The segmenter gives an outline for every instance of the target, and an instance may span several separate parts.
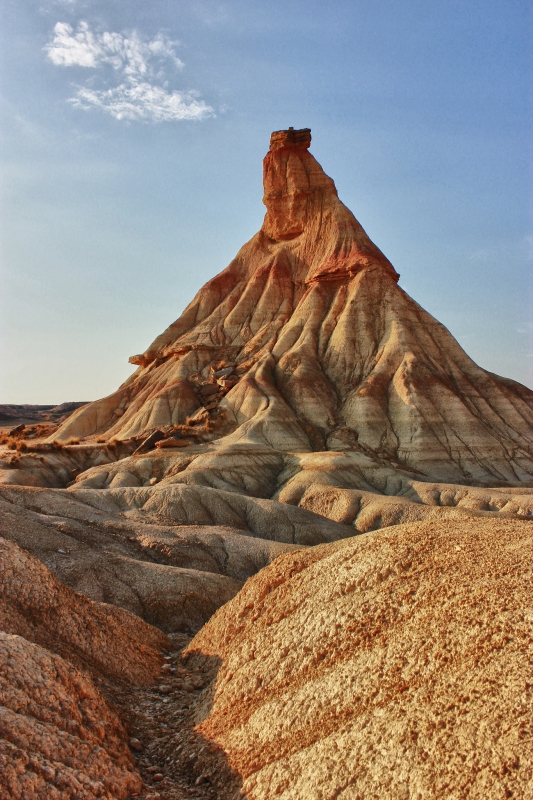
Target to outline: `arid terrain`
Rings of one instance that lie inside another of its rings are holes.
[[[533,608],[531,603],[533,522],[533,391],[475,365],[448,331],[400,288],[398,273],[339,199],[335,186],[311,154],[309,129],[273,132],[264,165],[265,222],[226,269],[205,285],[177,321],[131,362],[138,368],[116,392],[96,402],[50,406],[3,406],[0,442],[0,798],[179,800],[184,797],[261,800],[533,798]]]

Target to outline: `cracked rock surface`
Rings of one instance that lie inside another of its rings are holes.
[[[227,752],[230,766],[243,778],[243,791],[253,800],[307,800],[373,798],[478,798],[529,797],[533,789],[533,616],[530,605],[533,580],[533,533],[529,522],[505,520],[445,521],[404,525],[283,556],[249,581],[238,596],[218,612],[188,646],[191,664],[211,657],[215,676],[197,711],[197,731]]]
[[[128,748],[126,732],[117,715],[89,679],[62,658],[18,636],[6,634],[0,631],[1,697],[0,736],[0,797],[21,800],[28,798],[87,800],[101,798],[122,800],[142,788],[142,783]]]

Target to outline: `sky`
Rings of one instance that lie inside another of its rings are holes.
[[[335,181],[341,198],[401,275],[400,286],[449,329],[468,354],[483,368],[533,386],[533,6],[529,0],[287,0],[23,0],[2,0],[0,80],[1,144],[0,403],[48,403],[97,399],[114,391],[134,370],[127,357],[142,351],[176,318],[208,279],[222,270],[262,224],[262,163],[272,130],[311,127],[311,152]]]

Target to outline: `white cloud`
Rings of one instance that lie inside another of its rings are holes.
[[[175,53],[174,47],[177,43],[160,34],[150,41],[144,43],[135,31],[128,37],[115,32],[106,32],[96,35],[91,31],[87,22],[81,21],[76,32],[69,23],[58,22],[54,28],[54,36],[45,48],[50,60],[58,66],[78,66],[96,68],[104,64],[111,64],[115,70],[123,70],[125,74],[133,76],[144,76],[155,72],[151,61],[170,61],[180,68],[183,64]]]
[[[71,99],[73,105],[85,109],[98,108],[110,114],[118,120],[151,120],[157,122],[179,120],[200,120],[213,115],[213,109],[197,98],[193,92],[184,93],[177,91],[169,92],[162,88],[146,82],[130,81],[112,89],[104,90],[79,89],[75,97]]]
[[[58,22],[54,28],[54,37],[45,48],[49,58],[57,66],[78,66],[95,68],[102,56],[102,51],[85,22],[80,23],[77,33],[73,35],[73,28],[67,23]]]
[[[183,62],[176,56],[175,47],[177,43],[160,34],[148,41],[143,41],[136,31],[127,36],[115,32],[93,33],[86,22],[80,22],[76,31],[68,23],[58,22],[54,28],[54,36],[45,48],[49,59],[57,66],[97,69],[110,66],[115,77],[105,82],[103,88],[80,87],[70,101],[74,106],[85,109],[97,108],[105,111],[117,119],[162,121],[192,119],[198,120],[214,115],[213,109],[197,98],[196,92],[168,91],[165,70],[169,63],[174,70],[183,67]]]

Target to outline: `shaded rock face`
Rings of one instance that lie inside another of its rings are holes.
[[[123,800],[142,788],[142,780],[135,768],[126,743],[126,733],[116,714],[88,678],[59,657],[19,636],[3,634],[0,630],[0,658],[3,668],[0,678],[0,694],[2,705],[0,728],[0,797],[12,800],[23,800],[27,798],[92,800],[99,797],[108,800]]]
[[[160,672],[163,661],[161,650],[170,649],[171,644],[165,635],[126,611],[92,601],[74,592],[58,581],[43,564],[13,543],[0,537],[0,797],[21,800],[28,798],[91,800],[96,797],[112,800],[124,799],[141,790],[143,784],[128,747],[127,732],[116,711],[96,685],[106,679],[131,688],[152,684]]]
[[[111,603],[170,633],[181,631],[196,632],[221,605],[236,596],[244,581],[280,555],[305,546],[333,541],[353,534],[353,528],[324,518],[305,509],[216,490],[178,485],[151,488],[119,488],[106,491],[74,487],[70,490],[47,490],[24,487],[0,487],[0,534],[35,555],[66,585],[94,601]],[[72,599],[65,606],[64,597],[73,594],[59,581],[45,593],[34,579],[24,587],[24,612],[34,616],[33,632],[39,645],[54,640],[54,635],[72,627],[73,633],[87,626],[73,616]],[[133,657],[123,643],[123,667],[128,675],[136,663],[145,664],[142,651]],[[0,561],[0,578],[7,593],[8,579],[22,591],[25,579],[11,573],[4,577]],[[88,648],[108,662],[109,657],[97,640]],[[80,595],[76,605],[86,607],[88,601]],[[20,634],[21,628],[3,628]],[[109,618],[111,606],[103,605]],[[11,610],[14,615],[17,608],[12,602]],[[89,658],[85,652],[77,657]]]
[[[474,798],[529,797],[533,786],[532,733],[533,617],[530,611],[533,557],[531,523],[516,521],[458,520],[410,524],[283,556],[249,581],[236,598],[219,610],[189,645],[190,665],[211,660],[215,676],[197,712],[197,732],[225,750],[230,765],[242,778],[243,792],[251,800],[321,800],[325,798]]]
[[[140,368],[117,392],[74,413],[54,436],[60,440],[97,435],[125,439],[162,426],[183,423],[199,412],[222,448],[246,444],[281,452],[360,451],[371,457],[387,459],[428,479],[454,483],[515,484],[533,480],[533,392],[516,383],[488,373],[472,362],[447,330],[398,287],[398,274],[338,197],[335,186],[309,151],[310,130],[274,132],[264,164],[264,202],[267,209],[263,225],[225,270],[206,284],[179,318],[142,354],[131,359]]]

